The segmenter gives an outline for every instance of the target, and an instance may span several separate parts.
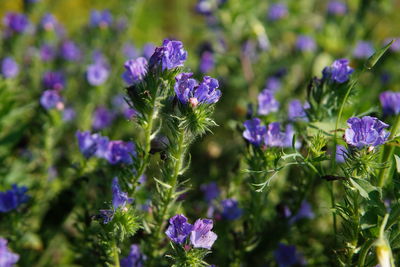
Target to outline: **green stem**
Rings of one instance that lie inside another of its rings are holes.
[[[384,185],[388,175],[389,175],[390,166],[386,167],[388,168],[382,168],[379,173],[378,180],[378,184],[381,189]],[[386,163],[389,159],[390,160],[394,153],[395,147],[393,146],[385,146],[384,149],[383,154],[382,163]],[[389,138],[389,140],[390,140],[395,137],[395,136],[397,132],[400,127],[400,114],[397,116],[392,128],[391,129],[391,134]]]
[[[360,258],[359,256],[358,266],[365,266],[365,261],[369,251],[373,245],[375,241],[372,239],[368,239],[364,244],[360,252]]]
[[[118,248],[115,241],[114,241],[112,245],[112,250],[114,261],[114,266],[116,267],[120,267],[120,263],[119,258]]]
[[[330,193],[331,201],[331,205],[332,209],[334,209],[336,208],[336,204],[335,199],[333,185],[334,187],[333,183],[328,183],[328,188]],[[337,244],[337,221],[336,214],[334,211],[332,214],[333,227],[334,233],[334,240],[336,246]]]

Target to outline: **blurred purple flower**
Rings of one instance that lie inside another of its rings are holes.
[[[113,19],[111,14],[109,10],[92,10],[90,16],[89,26],[94,27],[105,28],[111,26],[111,24]]]
[[[288,267],[296,264],[300,265],[304,265],[301,255],[299,255],[297,251],[295,246],[286,245],[281,243],[278,246],[277,250],[274,251],[275,258],[279,267]]]
[[[145,257],[141,252],[138,244],[133,244],[130,246],[130,250],[128,256],[120,260],[120,266],[123,267],[143,267],[143,263],[145,259]]]
[[[98,86],[104,84],[107,80],[109,76],[110,72],[109,69],[103,64],[95,63],[93,64],[92,64],[87,67],[86,76],[88,83],[93,86]]]
[[[263,142],[267,131],[266,127],[261,125],[261,120],[258,118],[253,118],[252,120],[248,120],[244,122],[245,131],[243,133],[243,137],[252,144],[256,146],[260,146]]]
[[[211,15],[216,7],[214,3],[213,5],[213,1],[209,0],[198,0],[195,7],[196,12],[203,15]],[[215,1],[214,2],[215,4]]]
[[[281,88],[281,82],[279,78],[275,77],[271,77],[267,79],[266,83],[265,88],[275,93],[275,92]]]
[[[211,183],[201,185],[201,191],[203,191],[205,200],[208,202],[210,202],[215,199],[220,195],[220,191],[216,182],[209,182]]]
[[[344,163],[345,161],[345,154],[347,151],[347,149],[343,146],[341,145],[337,145],[336,148],[336,162],[339,163]]]
[[[56,51],[54,47],[48,44],[43,44],[40,48],[40,56],[41,60],[46,62],[50,61],[54,59],[56,55]]]
[[[129,106],[127,102],[125,100],[123,95],[121,94],[119,94],[114,97],[112,101],[113,107],[116,111],[122,114],[128,120],[137,115],[137,111]]]
[[[87,158],[93,156],[96,152],[98,144],[98,141],[101,136],[98,134],[92,134],[88,131],[82,132],[77,130],[76,135],[78,141],[78,145],[81,153]]]
[[[12,57],[7,57],[3,59],[1,63],[1,71],[2,75],[6,78],[12,78],[16,77],[19,73],[19,67],[17,63]]]
[[[70,107],[66,108],[65,108],[63,112],[63,121],[68,122],[74,120],[75,116],[76,118],[76,113],[74,109]]]
[[[191,232],[193,228],[193,225],[192,225],[187,222],[187,218],[183,215],[182,214],[178,214],[169,219],[170,224],[165,233],[172,242],[179,244],[183,244],[188,236]]]
[[[213,221],[208,219],[198,219],[195,223],[192,230],[190,238],[192,244],[194,248],[200,248],[211,249],[212,246],[217,238],[217,235],[213,232],[211,230],[213,227]]]
[[[126,83],[129,84],[133,84],[143,79],[143,78],[146,74],[147,70],[147,63],[148,65],[146,58],[142,57],[140,57],[134,60],[132,59],[126,61],[124,65],[124,66],[126,70],[123,74],[122,76]]]
[[[154,44],[150,43],[146,43],[143,47],[143,55],[145,58],[149,60],[155,51],[156,46]]]
[[[293,121],[298,119],[307,121],[307,115],[305,111],[308,107],[309,109],[309,104],[307,103],[303,105],[302,104],[300,100],[295,99],[289,102],[288,112],[288,116],[289,120]]]
[[[268,126],[267,132],[265,136],[264,141],[267,146],[274,147],[283,147],[285,143],[286,135],[284,132],[281,132],[280,127],[280,123],[278,122],[272,122],[274,123],[270,123]]]
[[[313,219],[315,215],[312,210],[310,203],[304,200],[301,204],[301,205],[296,215],[293,216],[290,220],[290,222],[291,224],[303,219]]]
[[[29,22],[27,16],[21,13],[12,12],[8,12],[4,17],[3,20],[3,24],[5,27],[6,35],[9,34],[7,35],[14,33],[22,33],[26,31],[29,25]]]
[[[275,3],[270,6],[268,12],[268,19],[271,21],[275,21],[283,18],[287,16],[288,14],[287,6],[285,4],[281,3]]]
[[[119,163],[131,164],[132,162],[132,156],[136,156],[135,145],[131,142],[125,142],[117,140],[118,141],[110,141],[108,144],[107,153],[106,151],[105,157],[111,165],[112,164],[121,164]]]
[[[114,210],[117,210],[119,208],[123,208],[128,204],[132,203],[133,201],[133,199],[128,197],[128,195],[127,193],[122,191],[119,184],[118,179],[119,178],[115,177],[112,182],[112,194],[113,196],[112,203]]]
[[[306,52],[310,52],[315,51],[316,47],[316,45],[315,41],[312,37],[304,35],[297,36],[296,47],[299,51]]]
[[[213,69],[215,64],[214,55],[211,51],[206,51],[201,54],[200,63],[200,67],[199,65],[200,72],[204,73],[208,73],[209,72]]]
[[[390,126],[374,117],[365,116],[361,118],[353,117],[348,119],[347,123],[349,127],[345,131],[345,139],[348,144],[357,148],[360,149],[367,146],[376,146],[384,144],[387,140],[390,134],[384,129]]]
[[[133,58],[137,58],[139,53],[134,45],[130,43],[125,43],[123,46],[122,50],[124,57],[128,59]]]
[[[53,31],[57,28],[58,24],[58,22],[56,18],[53,14],[49,13],[46,13],[42,18],[40,22],[40,26],[46,31]]]
[[[25,193],[29,190],[25,186],[19,187],[15,184],[13,184],[11,189],[4,192],[0,192],[0,213],[4,213],[13,210],[17,209],[20,205],[28,201],[30,197]],[[0,257],[1,259],[1,255],[0,253]]]
[[[42,79],[43,85],[46,89],[51,89],[59,91],[60,90],[64,89],[65,85],[65,79],[63,73],[59,72],[55,72],[49,71],[44,74]]]
[[[62,58],[68,61],[76,61],[80,60],[81,56],[81,52],[78,46],[72,41],[64,41],[61,46],[60,49],[60,53]]]
[[[346,12],[347,14],[347,6],[344,2],[338,1],[330,1],[327,6],[327,10],[328,14],[335,15],[344,15]]]
[[[242,216],[243,211],[240,207],[239,209],[239,204],[237,200],[230,198],[231,199],[226,199],[221,202],[223,210],[222,211],[222,217],[227,220],[233,220],[237,219]]]
[[[361,59],[368,58],[374,53],[374,49],[371,43],[372,42],[363,41],[359,41],[356,45],[353,52],[353,56],[356,58]]]
[[[400,113],[400,92],[384,91],[386,92],[381,93],[379,97],[380,101],[383,111],[384,115],[396,115]]]
[[[323,77],[331,80],[338,83],[343,83],[349,80],[349,76],[355,71],[349,65],[349,60],[347,59],[338,59],[340,60],[335,60],[331,66],[327,67],[324,68],[323,73]]]
[[[96,109],[93,115],[93,119],[92,126],[94,130],[101,130],[111,125],[114,119],[114,115],[113,112],[112,112],[106,108],[102,107],[100,107]]]
[[[182,42],[178,41],[171,40],[165,39],[162,46],[156,48],[154,52],[149,61],[149,68],[151,69],[157,66],[161,66],[162,70],[171,69],[182,66],[186,60],[187,56],[187,52],[184,49]]]
[[[279,107],[279,102],[276,100],[272,91],[267,89],[264,89],[258,96],[258,114],[262,115],[266,115],[272,112],[274,112],[278,111]]]
[[[40,103],[44,109],[48,110],[56,108],[59,109],[63,109],[63,100],[59,93],[59,91],[55,90],[45,90],[42,94],[40,98]]]
[[[11,267],[15,265],[18,261],[19,259],[19,255],[15,253],[14,253],[9,249],[7,245],[8,241],[5,239],[1,237],[0,238],[0,266],[3,267]]]
[[[393,39],[394,41],[390,47],[390,50],[394,52],[396,52],[400,51],[400,38],[396,37],[397,38],[391,37],[393,38],[388,38],[384,40],[384,45],[386,45],[392,41]]]

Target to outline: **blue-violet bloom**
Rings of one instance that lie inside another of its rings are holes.
[[[187,218],[183,215],[182,214],[178,214],[169,219],[170,224],[165,233],[172,242],[179,244],[183,244],[188,236],[191,232],[193,228],[193,225],[192,225],[187,222]]]
[[[131,59],[125,62],[124,66],[126,70],[123,74],[123,76],[122,76],[124,80],[127,84],[133,84],[143,79],[144,76],[146,75],[148,62],[147,62],[146,58],[142,57],[140,57],[136,59],[135,60]]]
[[[9,249],[7,245],[8,241],[5,239],[1,237],[0,238],[0,266],[3,267],[11,267],[15,265],[18,261],[19,259],[19,255],[15,253],[14,253]]]
[[[386,92],[381,93],[379,97],[380,101],[383,111],[384,115],[396,115],[400,113],[400,92],[384,91]]]
[[[182,42],[178,41],[171,40],[165,39],[162,46],[156,48],[154,52],[149,61],[149,65],[150,69],[155,68],[153,67],[161,66],[163,70],[172,69],[177,67],[184,66],[183,65],[187,58],[187,53],[184,49]]]
[[[1,63],[1,71],[2,75],[6,78],[13,78],[17,76],[19,72],[19,67],[17,63],[14,59],[10,57],[7,57],[3,59]]]
[[[213,221],[209,219],[198,219],[195,223],[192,230],[190,238],[191,244],[196,248],[200,248],[211,249],[212,245],[213,245],[217,238],[217,235],[213,232],[211,230],[213,227]]]
[[[28,191],[27,187],[23,186],[19,187],[18,186],[14,184],[11,189],[4,192],[0,192],[0,213],[4,213],[13,210],[17,209],[20,205],[28,201],[29,197],[26,195],[27,189]]]
[[[258,96],[258,114],[263,115],[268,115],[269,113],[278,111],[279,107],[280,106],[278,101],[276,100],[272,91],[267,89],[264,89]]]

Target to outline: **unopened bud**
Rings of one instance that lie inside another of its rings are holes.
[[[189,101],[191,107],[194,108],[198,105],[198,101],[197,98],[190,98]]]

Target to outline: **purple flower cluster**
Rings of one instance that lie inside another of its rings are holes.
[[[293,121],[298,119],[307,121],[307,114],[305,110],[309,108],[309,103],[306,102],[303,106],[300,100],[298,100],[296,99],[289,102],[288,112],[288,116],[289,120]]]
[[[97,63],[95,63],[88,66],[86,71],[86,75],[88,83],[93,86],[98,86],[104,84],[107,80],[109,76],[110,72],[108,68],[103,64]]]
[[[165,39],[163,42],[162,46],[157,47],[154,52],[149,61],[149,68],[152,69],[158,66],[161,66],[162,70],[173,69],[177,67],[183,66],[184,62],[185,62],[187,57],[187,53],[184,49],[182,42],[178,41],[171,40]]]
[[[101,130],[111,125],[113,121],[115,116],[113,112],[108,109],[104,107],[98,107],[94,112],[93,117],[92,126],[94,130]]]
[[[193,74],[191,73],[181,73],[176,76],[176,82],[174,88],[177,97],[181,103],[185,105],[189,103],[194,107],[200,103],[211,104],[217,103],[221,95],[221,91],[218,90],[219,84],[217,80],[208,76],[204,76],[202,83],[198,84],[198,83],[195,79],[191,78]]]
[[[26,186],[18,187],[18,186],[14,184],[11,189],[4,192],[0,192],[0,212],[3,212],[2,213],[17,209],[20,205],[28,201],[29,197],[26,194],[27,190],[28,190]]]
[[[120,266],[123,267],[143,267],[143,263],[145,259],[145,257],[141,252],[138,244],[132,244],[130,248],[130,250],[128,256],[120,260]]]
[[[142,57],[138,57],[137,59],[131,59],[125,62],[124,66],[126,70],[123,74],[123,78],[125,82],[129,85],[133,84],[142,80],[145,75],[146,75],[147,71],[147,67],[148,63],[146,58]]]
[[[275,256],[276,261],[279,267],[285,267],[297,265],[305,265],[305,263],[302,257],[297,251],[295,246],[287,245],[280,243],[274,254]]]
[[[273,91],[272,91],[268,89],[264,89],[258,96],[258,114],[261,115],[268,115],[269,113],[278,111],[279,107],[279,102],[275,99]]]
[[[240,207],[239,209],[239,204],[237,200],[230,198],[228,199],[226,199],[221,202],[223,210],[222,211],[222,217],[227,220],[233,220],[237,219],[242,216],[243,212],[243,211]]]
[[[58,26],[58,22],[56,18],[53,14],[49,13],[46,13],[42,18],[40,22],[40,26],[46,31],[55,31]]]
[[[213,228],[213,224],[212,220],[206,219],[198,219],[193,226],[189,223],[184,215],[178,214],[173,217],[169,220],[170,224],[165,233],[174,243],[183,244],[190,235],[190,242],[194,248],[200,248],[211,249],[212,246],[217,238],[217,235],[210,230]]]
[[[300,35],[297,37],[296,44],[296,49],[303,52],[310,52],[315,51],[316,47],[316,45],[315,41],[312,37],[304,35]]]
[[[286,5],[282,3],[277,3],[271,5],[268,11],[268,18],[270,21],[274,21],[279,20],[287,16],[288,14],[288,10]]]
[[[42,82],[45,89],[55,90],[59,90],[57,91],[64,89],[65,85],[65,78],[62,72],[51,71],[47,71],[43,76]]]
[[[201,185],[201,192],[202,190],[205,196],[205,200],[208,202],[210,202],[215,199],[220,195],[220,191],[216,182],[209,182],[211,183]]]
[[[67,61],[79,61],[81,58],[81,51],[75,42],[71,41],[64,41],[61,45],[60,49],[60,53],[62,58]]]
[[[280,129],[281,126],[279,122],[273,122],[269,124],[267,128],[261,124],[261,120],[258,118],[254,118],[251,120],[247,120],[244,124],[245,130],[243,133],[243,137],[248,141],[254,145],[259,146],[263,144],[270,147],[291,147],[294,134],[293,126],[289,124],[286,127],[286,132],[282,132]]]
[[[349,60],[347,59],[338,59],[340,60],[335,60],[331,66],[327,67],[324,68],[323,73],[323,77],[337,83],[343,83],[349,80],[349,76],[355,71],[349,65]]]
[[[386,92],[381,93],[379,97],[382,108],[385,115],[396,115],[400,113],[400,92],[384,91]]]
[[[345,141],[350,145],[360,149],[364,147],[373,147],[384,144],[387,140],[390,134],[384,129],[390,126],[376,118],[368,116],[365,116],[361,118],[353,117],[348,119],[347,123],[349,127],[345,131]]]
[[[368,58],[374,53],[374,49],[371,43],[366,41],[359,41],[356,45],[353,52],[353,56],[356,58],[361,59]]]
[[[40,98],[40,103],[44,109],[45,108],[47,110],[53,109],[55,108],[59,110],[62,110],[64,107],[63,99],[61,96],[59,91],[57,90],[44,90]]]
[[[121,163],[130,164],[132,163],[132,157],[136,156],[135,145],[131,142],[125,142],[117,140],[115,141],[111,141],[106,137],[104,137],[98,134],[91,134],[89,131],[83,132],[78,131],[76,134],[78,141],[79,148],[82,154],[87,158],[89,158],[94,155],[99,158],[103,158],[107,160],[110,164],[117,164]]]
[[[211,71],[214,67],[215,65],[214,54],[210,51],[204,51],[201,55],[199,68],[201,73],[207,73]]]
[[[14,253],[9,249],[7,245],[8,241],[5,239],[1,237],[0,238],[0,266],[3,267],[10,267],[17,263],[19,259],[19,255]]]
[[[347,11],[347,6],[344,2],[338,1],[330,1],[327,6],[327,10],[328,14],[335,15],[344,15]]]
[[[56,49],[51,45],[47,44],[43,44],[40,48],[40,57],[42,61],[48,62],[54,59],[56,55]]]
[[[119,208],[123,208],[128,204],[132,203],[133,199],[128,197],[128,195],[127,193],[122,191],[119,184],[118,179],[119,178],[115,177],[112,182],[112,193],[113,197],[112,199],[112,203],[114,210],[117,210]]]
[[[268,78],[265,85],[265,88],[273,92],[274,92],[278,91],[281,87],[282,85],[280,79],[276,77],[272,76],[273,77]]]
[[[109,10],[92,10],[90,15],[90,19],[89,23],[90,27],[94,27],[105,28],[110,27],[113,19],[111,14]]]
[[[5,27],[6,34],[11,35],[9,34],[18,33],[22,33],[26,31],[29,26],[29,22],[27,17],[23,14],[14,12],[10,12],[5,15],[3,19],[3,23]]]
[[[16,77],[19,73],[19,67],[17,63],[14,59],[10,57],[7,57],[3,59],[1,63],[1,72],[5,79],[6,78],[12,78]]]

